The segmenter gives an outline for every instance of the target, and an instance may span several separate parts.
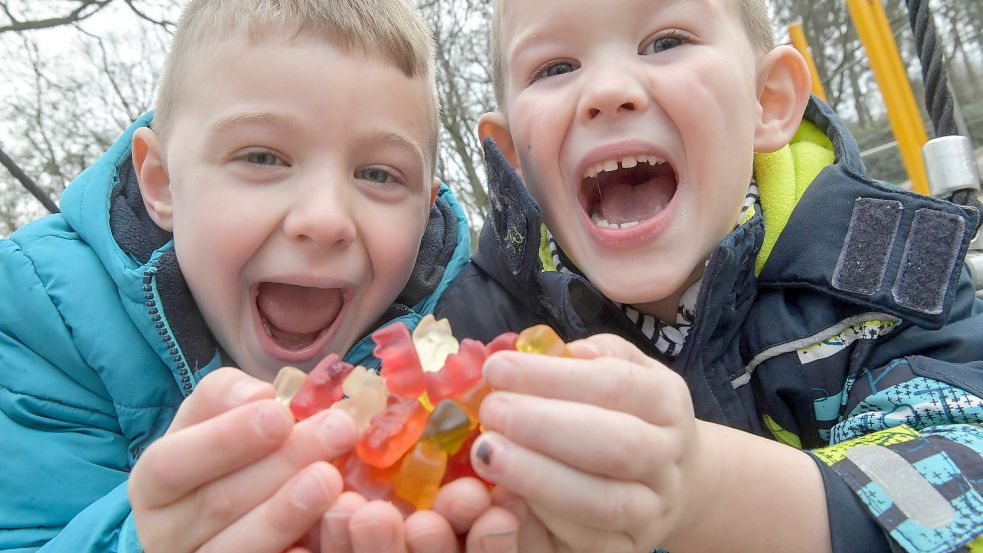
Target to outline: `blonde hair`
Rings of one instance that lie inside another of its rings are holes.
[[[752,47],[759,53],[770,51],[774,46],[774,29],[770,18],[766,0],[737,0],[742,16],[744,25],[748,34]],[[500,110],[505,108],[504,62],[501,49],[501,24],[504,0],[495,0],[495,3],[490,32],[490,51],[493,83],[496,101]]]
[[[158,134],[164,135],[175,111],[197,53],[210,44],[236,31],[245,30],[252,41],[280,34],[289,36],[308,35],[320,38],[343,49],[380,57],[391,63],[409,77],[426,79],[435,107],[434,118],[433,147],[435,151],[439,112],[434,75],[432,36],[422,16],[408,0],[191,0],[183,10],[166,61],[160,84],[153,126]]]

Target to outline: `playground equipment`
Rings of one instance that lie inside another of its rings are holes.
[[[937,40],[935,25],[931,15],[928,0],[906,0],[910,25],[913,30],[922,68],[922,73],[926,88],[926,104],[937,136],[922,147],[930,191],[933,196],[947,199],[961,205],[972,206],[981,212],[980,193],[980,177],[971,140],[966,136],[960,135],[954,112],[954,102],[950,91],[941,48]],[[965,262],[975,282],[978,297],[983,297],[983,238],[978,230],[977,236],[971,244]]]
[[[937,137],[929,141],[922,121],[881,0],[847,0],[847,5],[859,36],[867,52],[872,71],[884,97],[890,124],[897,140],[901,156],[914,190],[983,211],[980,201],[980,177],[971,140],[959,132],[954,111],[954,101],[950,90],[942,52],[928,0],[906,0],[909,23],[914,35],[926,91],[925,102]],[[978,232],[967,253],[965,263],[975,283],[978,297],[983,297],[983,236]],[[788,31],[793,44],[811,62],[811,57],[800,26],[792,26]],[[818,81],[814,63],[809,64],[814,81]],[[822,87],[814,85],[814,93],[822,97]]]

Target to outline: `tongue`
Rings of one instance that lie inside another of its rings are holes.
[[[342,305],[341,291],[337,289],[322,289],[274,283],[262,283],[259,288],[257,304],[260,314],[267,323],[271,336],[283,347],[289,350],[301,349],[312,343],[324,328],[330,325],[338,315]]]
[[[646,220],[659,214],[670,201],[675,191],[675,179],[667,175],[659,175],[637,185],[619,182],[606,184],[603,188],[596,211],[602,217],[610,223],[619,224]]]

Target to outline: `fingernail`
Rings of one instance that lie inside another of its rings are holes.
[[[357,437],[356,429],[351,418],[344,413],[337,410],[328,410],[324,419],[322,420],[320,429],[322,438],[328,446],[339,449],[346,450],[350,449]]]
[[[375,521],[369,521],[358,525],[351,528],[356,547],[356,549],[361,550],[376,551],[389,549],[395,543],[395,535],[392,528],[388,526]]]
[[[479,444],[479,445],[476,451],[476,457],[485,465],[490,465],[493,451],[492,447],[486,441]]]
[[[592,358],[600,357],[602,353],[598,346],[586,340],[580,340],[568,345],[568,350],[572,345],[572,349],[576,352],[578,357],[582,357],[586,353]]]
[[[272,406],[263,406],[263,408],[258,409],[254,417],[254,422],[257,432],[262,438],[269,439],[278,439],[283,437],[289,431],[290,421],[285,414],[282,408],[275,408]]]
[[[233,405],[238,405],[243,403],[269,384],[249,378],[243,379],[235,383],[230,390],[228,395]]]
[[[497,389],[511,389],[515,382],[518,374],[518,369],[511,359],[509,353],[495,352],[497,353],[488,359],[483,367],[483,378],[490,387]]]
[[[293,504],[305,511],[324,508],[328,502],[327,497],[328,493],[319,476],[312,470],[304,474],[295,485],[292,495]]]
[[[481,406],[481,418],[487,427],[505,433],[508,415],[508,406],[505,401],[492,397],[485,400]]]
[[[481,538],[483,550],[487,553],[502,551],[511,551],[515,549],[517,537],[517,529],[511,529],[486,533]]]

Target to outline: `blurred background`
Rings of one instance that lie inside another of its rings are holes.
[[[153,106],[156,84],[182,0],[0,0],[0,183],[0,236],[5,236],[19,226],[56,208],[58,196],[71,179],[99,156],[131,121]],[[849,0],[770,0],[779,42],[792,42],[789,28],[801,28],[800,42],[811,52],[822,93],[851,127],[863,151],[863,159],[871,175],[911,188],[911,181],[898,142],[897,123],[889,120],[887,106],[892,104],[871,64],[870,44]],[[417,0],[435,33],[442,129],[438,174],[458,193],[477,231],[487,204],[480,148],[474,130],[478,115],[494,108],[487,51],[487,26],[492,0]],[[955,116],[960,131],[978,146],[983,145],[983,0],[922,0],[939,30],[937,46],[955,102]],[[907,80],[928,139],[934,136],[933,124],[925,108],[925,88],[916,40],[909,24],[906,0],[861,0],[879,3],[886,31],[873,40],[900,58],[898,78]]]

